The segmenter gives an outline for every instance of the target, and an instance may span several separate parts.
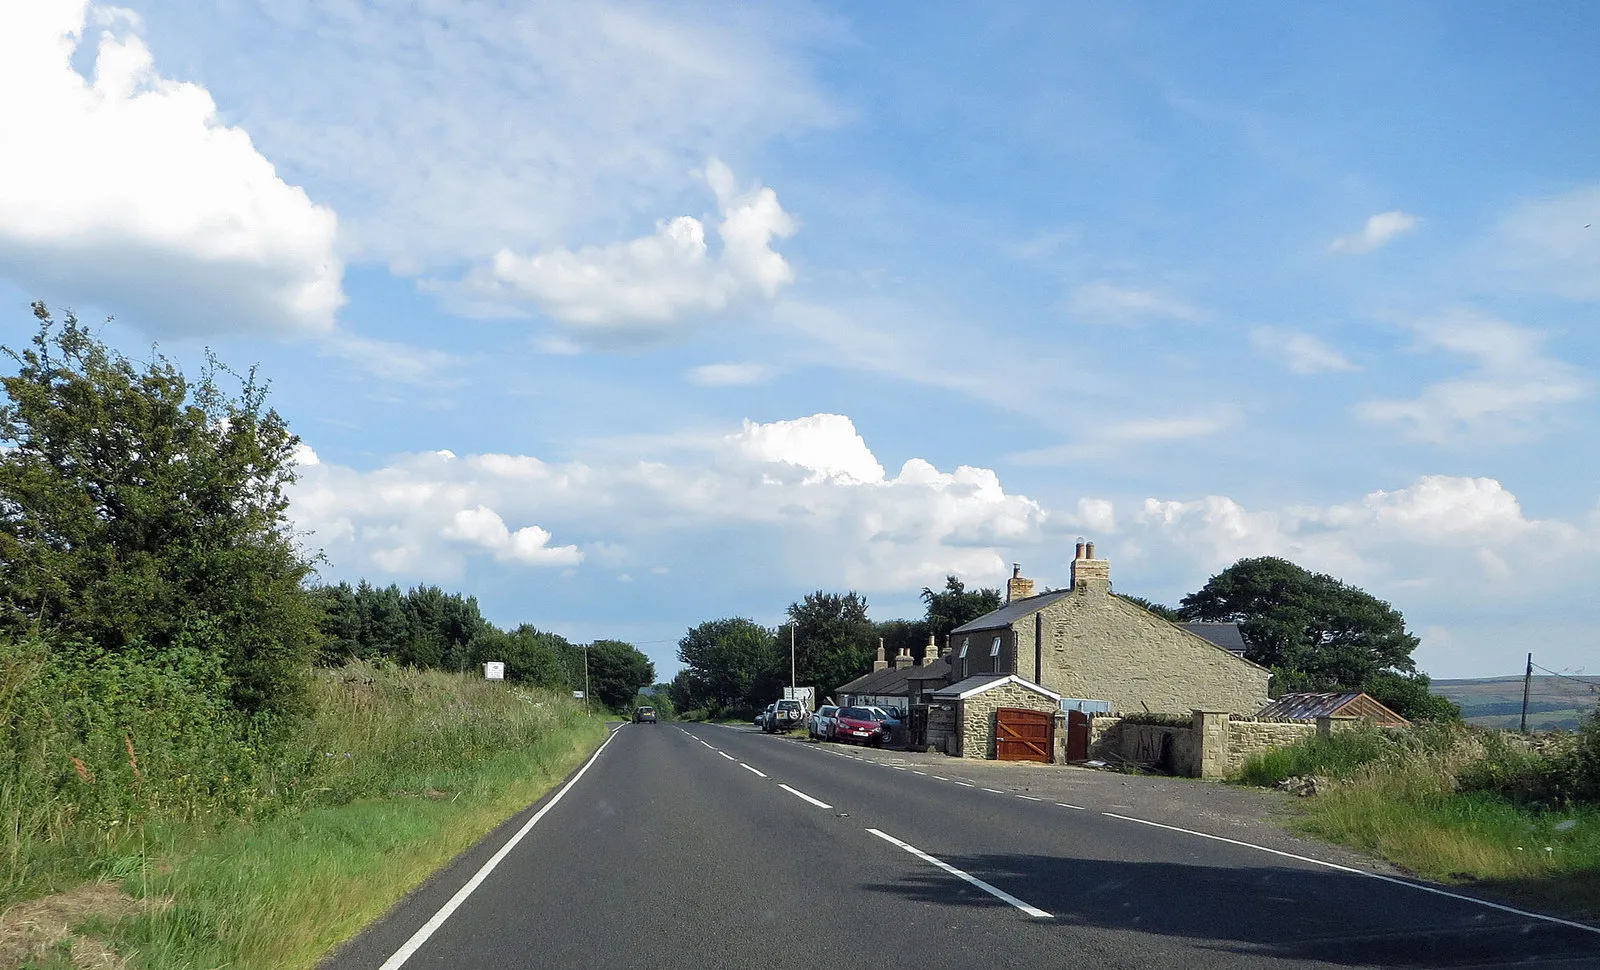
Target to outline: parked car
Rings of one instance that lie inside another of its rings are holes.
[[[775,704],[768,704],[764,711],[756,715],[753,721],[754,725],[764,729],[768,717],[772,712],[774,708]]]
[[[871,709],[864,707],[846,707],[837,712],[833,736],[833,740],[849,743],[862,743],[881,748],[885,739],[884,721],[875,715]]]
[[[633,713],[633,723],[657,723],[657,712],[653,706],[638,706]]]
[[[800,724],[807,716],[801,701],[794,699],[780,699],[768,708],[768,714],[761,728],[768,733],[775,733],[779,731],[786,731]]]
[[[810,737],[817,740],[831,740],[835,720],[839,707],[835,705],[823,705],[812,714],[808,732]]]
[[[871,705],[868,709],[874,713],[875,717],[883,724],[885,740],[889,740],[902,723],[903,718],[899,711],[893,708],[885,708]]]

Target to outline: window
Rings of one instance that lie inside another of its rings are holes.
[[[993,639],[990,654],[991,657],[999,657],[1001,650],[1002,638],[997,636]]]
[[[964,660],[967,658],[970,639],[964,637],[962,643],[958,658]]]

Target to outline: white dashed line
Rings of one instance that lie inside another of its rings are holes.
[[[780,784],[780,788],[801,799],[817,807],[824,809],[832,809],[833,806],[819,800],[786,784]]]
[[[724,752],[718,751],[717,753],[721,756],[728,760],[732,761],[736,761],[736,759]]]
[[[1065,803],[1054,803],[1059,807],[1082,811],[1087,810],[1082,807]]]
[[[1354,875],[1362,876],[1524,917],[1556,924],[1600,935],[1600,927],[1589,925],[1512,907],[1393,877],[1345,866],[1237,840],[1109,812],[1102,812],[1105,816],[1253,849]]]
[[[700,743],[708,748],[715,750],[715,747],[709,743],[701,739],[696,739]]]
[[[908,770],[902,766],[890,766],[892,767],[896,770]]]
[[[960,786],[972,788],[977,787],[971,783],[963,781],[959,781],[954,782]]]
[[[926,776],[926,773],[920,770],[912,769],[913,773]]]
[[[983,788],[982,790],[986,792],[998,794],[1005,794],[1005,792],[998,790],[990,788]]]
[[[1042,799],[1033,796],[1022,794],[1017,794],[1016,797],[1023,799],[1035,801],[1042,801]]]
[[[740,763],[740,766],[762,778],[768,777],[767,775],[745,763]]]
[[[949,781],[948,777],[933,775],[929,776],[937,780],[944,781]]]
[[[868,832],[953,875],[1009,904],[1035,918],[1044,919],[1053,919],[1051,914],[1030,905],[1002,890],[877,829],[869,828]]]

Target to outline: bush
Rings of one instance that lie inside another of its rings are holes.
[[[1551,810],[1586,804],[1600,804],[1600,710],[1587,716],[1573,744],[1543,752],[1530,751],[1502,733],[1491,734],[1486,738],[1484,757],[1462,768],[1458,776],[1459,788],[1465,792],[1481,792],[1499,796],[1518,806],[1539,810]]]

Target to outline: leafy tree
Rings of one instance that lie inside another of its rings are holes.
[[[776,668],[778,656],[773,632],[746,618],[727,618],[703,622],[688,631],[678,644],[677,659],[687,667],[674,680],[671,687],[675,708],[684,711],[712,705],[722,709],[741,708],[754,702],[759,679]]]
[[[1431,679],[1423,672],[1407,675],[1390,671],[1380,671],[1369,678],[1362,688],[1373,698],[1409,720],[1458,721],[1462,719],[1462,710],[1457,704],[1446,698],[1430,692]]]
[[[1183,618],[1180,611],[1135,595],[1123,594],[1116,594],[1121,598],[1136,605],[1161,618],[1173,622],[1181,622]]]
[[[1413,673],[1416,667],[1411,655],[1420,641],[1406,630],[1402,615],[1389,604],[1325,574],[1314,574],[1280,557],[1242,559],[1209,580],[1203,589],[1182,599],[1180,613],[1184,620],[1238,621],[1251,660],[1275,670],[1275,686],[1285,691],[1312,690],[1362,690],[1379,672]]]
[[[139,366],[109,348],[70,314],[58,324],[41,303],[33,306],[39,326],[28,348],[4,351],[19,369],[1,380],[6,400],[0,407],[0,634],[38,633],[57,643],[78,642],[112,653],[186,645],[223,659],[230,704],[250,714],[287,713],[304,699],[303,678],[320,640],[316,607],[300,587],[311,566],[298,550],[286,515],[296,439],[281,416],[266,406],[267,390],[252,371],[239,378],[211,357],[199,381],[192,384],[165,356]],[[240,391],[232,396],[219,385],[223,378],[238,378]]]
[[[921,594],[926,606],[926,622],[930,633],[934,634],[941,644],[953,629],[999,608],[1004,603],[999,588],[966,589],[962,581],[953,575],[948,576],[944,590],[937,592],[925,587]]]
[[[620,711],[629,707],[641,688],[653,682],[655,675],[654,664],[632,644],[615,640],[598,640],[588,646],[588,677],[590,689],[598,700],[608,708]]]
[[[868,670],[875,655],[877,640],[874,623],[868,618],[866,598],[853,591],[841,594],[818,591],[789,606],[787,613],[795,628],[795,658],[796,676],[799,686],[816,686],[818,697],[831,696],[838,687]],[[788,639],[787,625],[779,631],[780,651]],[[784,669],[780,683],[788,684],[788,671]]]

